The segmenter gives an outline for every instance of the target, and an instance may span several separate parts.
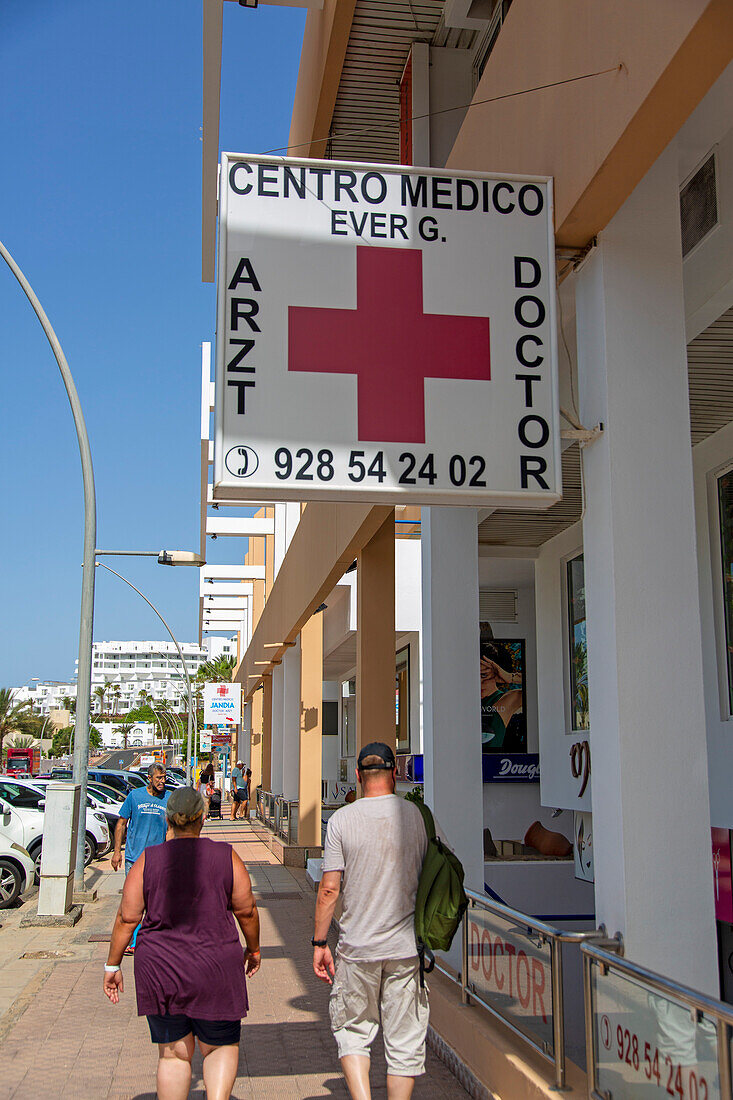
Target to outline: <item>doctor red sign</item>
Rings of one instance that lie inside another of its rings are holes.
[[[223,155],[221,178],[214,496],[259,499],[372,499],[377,501],[548,507],[559,497],[554,256],[550,181],[352,164]]]

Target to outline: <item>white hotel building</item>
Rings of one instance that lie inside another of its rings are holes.
[[[186,710],[186,687],[178,654],[172,641],[104,641],[93,643],[92,672],[92,691],[106,683],[110,685],[104,699],[104,713],[122,716],[141,704],[141,691],[152,696],[153,706],[166,702],[172,711]],[[33,685],[16,688],[14,697],[17,702],[30,700],[36,713],[46,715],[53,709],[64,710],[64,698],[76,698],[77,687],[75,679],[69,682],[39,681]],[[237,655],[236,639],[218,636],[208,636],[202,646],[187,642],[181,643],[188,674],[193,679],[201,665],[210,660]],[[100,713],[99,699],[95,699],[93,710]]]

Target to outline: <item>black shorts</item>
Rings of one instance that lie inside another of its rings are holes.
[[[241,1020],[204,1020],[181,1015],[165,1015],[147,1015],[152,1043],[163,1044],[175,1042],[191,1034],[209,1046],[239,1045],[241,1033]]]
[[[241,792],[235,788],[232,787],[231,794],[233,801],[238,803],[244,800]]]

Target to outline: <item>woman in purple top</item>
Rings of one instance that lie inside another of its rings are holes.
[[[247,869],[230,845],[199,837],[204,819],[204,801],[198,792],[185,786],[171,793],[166,809],[170,838],[167,843],[148,848],[137,860],[127,876],[112,934],[103,990],[114,1005],[124,989],[120,963],[135,928],[142,919],[134,960],[138,1014],[147,1016],[152,1040],[159,1048],[157,1087],[159,1100],[186,1100],[191,1082],[191,1063],[197,1038],[204,1058],[203,1072],[208,1100],[228,1100],[237,1074],[241,1021],[248,1007],[245,977],[254,975],[260,967],[259,918]],[[247,947],[243,953],[235,918],[244,934]]]

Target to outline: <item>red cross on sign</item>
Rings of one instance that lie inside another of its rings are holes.
[[[357,247],[357,309],[288,307],[288,370],[307,372],[357,374],[358,384],[358,440],[415,443],[425,443],[424,380],[430,378],[488,380],[490,376],[489,318],[424,314],[423,310],[422,251],[379,247]]]

